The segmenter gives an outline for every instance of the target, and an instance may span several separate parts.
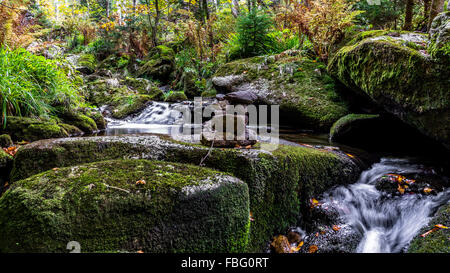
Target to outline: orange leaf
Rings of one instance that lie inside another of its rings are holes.
[[[332,229],[335,231],[337,231],[341,229],[342,228],[336,225],[333,225]]]
[[[315,253],[318,249],[319,248],[315,245],[311,245],[309,248],[309,253]]]
[[[291,251],[294,252],[298,252],[300,250],[304,243],[302,240],[296,247],[294,246],[291,247]]]
[[[435,227],[443,229],[447,229],[449,228],[441,224],[437,224],[436,226],[435,224]]]
[[[397,188],[400,193],[400,194],[404,194],[405,190],[400,184],[398,187],[399,188]]]
[[[138,180],[136,183],[136,185],[145,185],[146,183],[146,181],[144,180]]]
[[[426,186],[423,190],[423,192],[427,194],[431,192],[433,190],[431,188],[427,187]]]

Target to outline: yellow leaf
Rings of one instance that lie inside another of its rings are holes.
[[[318,248],[316,245],[311,245],[309,248],[309,253],[313,253],[317,252]]]
[[[429,193],[433,190],[432,189],[428,187],[425,187],[423,190],[423,192],[428,194]]]

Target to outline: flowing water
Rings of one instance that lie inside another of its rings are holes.
[[[410,242],[420,229],[428,223],[429,219],[438,207],[450,201],[450,190],[448,189],[436,195],[407,194],[398,196],[390,196],[377,190],[375,186],[376,180],[385,174],[389,173],[404,174],[422,173],[427,170],[423,166],[413,163],[406,159],[388,158],[382,158],[380,162],[375,164],[369,169],[363,172],[357,182],[351,185],[338,187],[325,196],[323,201],[333,204],[347,223],[363,237],[356,250],[357,252],[372,253],[400,252]]]
[[[180,104],[171,104],[163,102],[152,102],[152,104],[147,107],[139,114],[122,120],[118,120],[110,118],[106,118],[108,122],[108,126],[104,134],[107,135],[140,134],[152,133],[159,134],[170,134],[172,129],[176,127],[175,123],[182,118],[181,113],[174,109]]]
[[[426,196],[418,194],[395,196],[388,196],[375,188],[375,181],[384,174],[391,173],[407,173],[411,174],[424,172],[424,167],[407,159],[396,158],[382,158],[380,162],[373,165],[367,170],[363,172],[356,183],[346,186],[339,187],[324,195],[323,202],[332,203],[338,210],[347,223],[363,237],[357,248],[356,252],[400,252],[429,220],[437,208],[450,200],[450,193],[449,189],[435,196],[431,195]],[[180,126],[175,124],[181,119],[181,113],[174,109],[178,104],[154,102],[138,115],[122,120],[108,119],[108,127],[105,133],[107,135],[138,134],[153,133],[169,135],[173,129]],[[299,143],[308,143],[314,145],[328,145],[326,137],[312,137],[308,134],[301,134],[281,135],[280,144],[297,145]]]

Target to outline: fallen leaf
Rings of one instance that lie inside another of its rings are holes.
[[[250,210],[249,217],[250,221],[252,221],[252,222],[256,220],[254,219],[251,211]]]
[[[313,253],[317,252],[318,248],[316,245],[311,245],[309,248],[309,253]]]
[[[425,237],[431,233],[440,229],[436,227],[420,235],[421,237]]]
[[[56,171],[60,169],[56,167],[51,170]]]
[[[441,224],[437,224],[436,226],[435,224],[435,227],[443,229],[447,229],[449,228]]]
[[[355,156],[351,154],[346,153],[346,155],[352,158],[356,157]]]
[[[320,205],[319,201],[317,199],[313,198],[311,198],[310,201],[310,208],[313,208]]]
[[[247,145],[246,147],[245,145],[245,149],[250,149],[251,147],[251,145]]]
[[[136,185],[145,185],[146,183],[146,181],[144,180],[138,180],[136,183]]]
[[[341,229],[342,228],[336,225],[333,225],[332,229],[335,231],[337,231]]]
[[[431,188],[427,187],[426,186],[423,190],[423,192],[427,194],[431,192],[433,190]]]
[[[275,237],[274,238],[270,245],[274,250],[277,253],[291,253],[292,251],[288,241],[287,237],[283,235],[279,235]]]
[[[297,246],[292,246],[291,248],[291,252],[298,252],[300,250],[304,243],[302,240]]]
[[[143,250],[138,250],[137,253],[141,253],[140,254],[145,252],[141,251]]]
[[[400,193],[400,194],[404,194],[405,190],[400,184],[397,189]]]

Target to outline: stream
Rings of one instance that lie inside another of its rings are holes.
[[[445,190],[434,195],[406,194],[399,196],[392,196],[376,189],[375,184],[380,177],[389,173],[413,175],[436,171],[420,163],[422,159],[385,155],[361,174],[358,181],[352,184],[331,189],[322,196],[320,202],[335,208],[345,223],[362,238],[357,247],[355,252],[368,253],[381,253],[401,252],[418,233],[421,228],[425,226],[438,208],[450,201],[450,190],[447,177],[442,177],[445,182]],[[106,135],[141,134],[159,134],[170,135],[171,130],[178,130],[180,125],[175,125],[182,115],[174,109],[178,104],[172,104],[160,102],[154,102],[139,114],[122,120],[107,119],[109,127],[101,134]],[[302,132],[297,132],[290,130],[280,130],[280,143],[290,145],[335,146],[341,149],[355,153],[351,147],[340,146],[329,143],[326,135],[318,135]]]

